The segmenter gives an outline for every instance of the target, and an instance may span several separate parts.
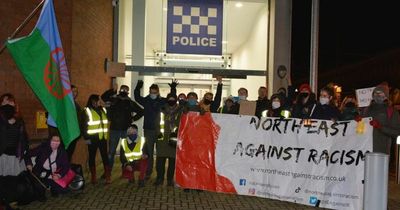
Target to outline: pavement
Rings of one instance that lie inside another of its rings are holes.
[[[84,190],[57,197],[52,197],[48,194],[46,202],[34,202],[26,206],[21,206],[20,209],[31,209],[35,210],[42,209],[66,209],[70,210],[87,209],[105,210],[110,209],[147,209],[151,210],[166,209],[197,209],[201,210],[210,209],[269,209],[273,210],[290,209],[296,210],[317,209],[313,207],[292,203],[269,199],[254,197],[208,192],[204,191],[200,192],[193,190],[186,193],[178,187],[167,187],[166,184],[157,187],[153,186],[154,180],[154,176],[149,180],[143,188],[139,188],[137,183],[130,183],[125,179],[120,178],[120,170],[114,170],[112,178],[112,184],[108,185],[104,185],[104,180],[99,179],[99,183],[95,185],[90,184],[87,180]],[[389,186],[389,209],[393,210],[400,209],[400,185],[396,185],[392,176]],[[98,174],[102,174],[102,169],[98,169]],[[117,165],[114,169],[120,169]],[[84,176],[88,177],[89,173]]]

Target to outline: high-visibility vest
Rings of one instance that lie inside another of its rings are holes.
[[[125,154],[125,156],[128,161],[129,162],[133,162],[133,161],[141,159],[141,158],[143,154],[142,150],[144,146],[145,142],[145,140],[142,136],[141,138],[138,137],[139,139],[132,151],[128,146],[128,142],[126,138],[123,138],[121,144]]]
[[[108,121],[105,108],[102,109],[101,116],[94,110],[87,107],[86,106],[85,110],[89,120],[87,123],[88,125],[87,134],[90,135],[98,135],[99,139],[108,139]]]

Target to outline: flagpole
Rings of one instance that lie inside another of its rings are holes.
[[[6,41],[5,41],[0,49],[0,55],[3,52],[6,47],[7,40],[15,38],[15,37],[26,25],[33,17],[38,11],[40,7],[44,4],[45,0],[42,0],[34,9],[29,15],[18,27]]]

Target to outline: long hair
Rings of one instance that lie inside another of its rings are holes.
[[[87,104],[86,106],[93,109],[94,108],[93,103],[93,102],[97,103],[100,99],[99,95],[95,94],[91,94],[93,95],[90,95],[89,100],[88,98]]]

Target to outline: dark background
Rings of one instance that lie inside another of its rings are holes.
[[[346,71],[343,67],[354,65],[373,59],[380,56],[380,60],[392,51],[400,48],[400,20],[399,3],[396,1],[354,1],[334,0],[336,1],[320,0],[319,63],[319,77],[330,74],[330,79],[334,82],[342,77],[351,76],[357,77],[361,76],[360,72],[356,75],[352,75],[351,68]],[[291,65],[292,73],[292,81],[294,85],[298,85],[309,80],[310,56],[311,0],[303,0],[299,1],[293,0],[292,49],[292,61]],[[342,81],[344,89],[348,86],[353,88],[367,86],[373,86],[381,82],[374,78],[367,78],[361,81],[355,81],[351,85],[349,81]],[[387,74],[387,78],[383,75],[378,79],[388,78],[390,85],[400,87],[396,80],[392,80],[393,73],[389,74],[388,70],[381,70],[379,74]],[[367,68],[362,72],[368,74],[380,70],[377,68],[371,69]],[[328,80],[323,79],[319,83],[319,87],[325,86]],[[400,69],[398,69],[398,76],[400,79]],[[337,75],[333,74],[336,71],[341,73]],[[394,71],[397,69],[392,67],[390,71]]]

